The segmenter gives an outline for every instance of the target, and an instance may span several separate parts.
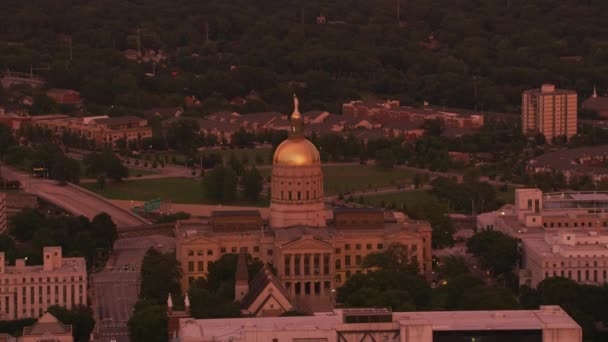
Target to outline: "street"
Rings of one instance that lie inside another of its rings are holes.
[[[139,288],[141,265],[146,252],[149,248],[154,247],[164,253],[173,250],[175,246],[175,238],[162,236],[149,236],[116,240],[114,251],[103,271],[90,275],[92,307],[97,324],[95,330],[95,341],[102,342],[109,342],[114,338],[118,342],[129,342],[127,322],[132,313],[133,307],[137,301]]]

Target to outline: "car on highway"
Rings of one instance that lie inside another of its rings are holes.
[[[137,269],[136,265],[131,265],[130,268],[133,272],[134,271]]]

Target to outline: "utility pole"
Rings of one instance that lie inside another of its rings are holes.
[[[69,60],[71,61],[73,60],[73,56],[72,41],[72,36],[70,36],[69,39],[68,44],[69,42]]]
[[[137,33],[137,40],[138,56],[141,57],[141,30],[138,26]]]
[[[205,24],[205,39],[207,43],[209,40],[209,24],[207,21]]]
[[[401,22],[400,19],[400,1],[402,0],[397,0],[397,16],[398,24],[399,26]]]
[[[304,10],[302,6],[301,8],[301,23],[303,26],[304,22]]]

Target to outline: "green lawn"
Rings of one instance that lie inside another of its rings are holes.
[[[404,192],[387,194],[377,195],[370,195],[364,197],[365,203],[374,206],[381,207],[383,202],[387,205],[391,203],[395,203],[396,207],[399,208],[403,206],[406,207],[411,206],[416,203],[423,203],[430,200],[437,200],[437,198],[427,190],[415,190],[417,191]]]
[[[87,189],[98,193],[105,197],[112,199],[147,201],[156,198],[161,198],[161,200],[170,200],[174,203],[197,204],[219,204],[204,197],[201,181],[188,178],[163,178],[159,179],[127,180],[121,183],[114,183],[108,182],[102,191],[98,191],[96,183],[81,184]],[[258,203],[254,203],[243,201],[238,201],[234,203],[221,203],[228,205],[242,205],[267,206],[267,200],[263,197]]]
[[[128,171],[128,176],[131,177],[135,177],[138,175],[144,176],[147,175],[158,174],[161,172],[160,171],[152,169],[139,169],[129,168]]]
[[[324,191],[325,195],[333,195],[341,193],[380,188],[400,184],[402,185],[411,184],[413,173],[404,169],[380,170],[374,166],[356,165],[341,165],[337,166],[323,166],[324,182]],[[271,173],[271,169],[264,169],[259,171],[265,177],[269,177]]]
[[[263,162],[258,165],[269,165],[272,161],[272,149],[268,148],[246,148],[240,149],[237,148],[233,149],[211,149],[201,152],[207,155],[214,153],[219,153],[225,161],[229,160],[233,154],[238,160],[243,161],[247,158],[249,164],[255,163],[256,156],[260,156]],[[174,156],[177,163],[180,165],[184,164],[186,156],[178,152],[159,152],[158,156],[167,156],[167,160],[170,164]],[[200,159],[200,151],[196,156]],[[142,160],[144,157],[142,154]]]

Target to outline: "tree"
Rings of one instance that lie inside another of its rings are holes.
[[[220,165],[216,165],[213,169],[205,174],[203,178],[203,187],[206,195],[212,200],[220,202],[230,202],[236,200],[237,178],[236,174],[232,168]]]
[[[116,224],[113,222],[111,216],[104,212],[95,216],[91,222],[91,229],[93,236],[96,241],[95,244],[97,248],[112,249],[114,243],[118,236]]]
[[[2,124],[0,124],[0,156],[4,156],[10,148],[16,146],[17,142],[14,137],[9,127],[6,126]]]
[[[39,228],[44,226],[44,216],[34,209],[30,208],[26,208],[11,218],[10,221],[12,227],[10,231],[11,235],[15,237],[17,241],[27,241],[32,239],[35,233]]]
[[[243,173],[241,182],[244,190],[244,197],[253,202],[257,201],[261,192],[263,188],[263,179],[257,168],[254,166],[245,170]]]
[[[494,276],[504,276],[512,271],[519,259],[519,253],[517,240],[498,231],[490,230],[486,230],[476,234],[467,241],[467,250],[480,259],[482,267],[491,271]]]
[[[423,126],[422,124],[422,128],[425,130],[425,134],[431,135],[434,136],[441,136],[443,132],[445,129],[445,124],[443,120],[441,119],[432,119],[430,120],[425,120]]]
[[[130,340],[134,342],[166,342],[168,338],[167,324],[168,322],[166,305],[156,305],[144,300],[141,300],[136,303],[133,314],[128,322],[129,336]]]
[[[376,152],[376,163],[379,168],[386,170],[391,169],[394,167],[395,163],[395,157],[393,151],[390,149],[386,148]]]
[[[161,304],[165,303],[170,292],[174,298],[180,297],[180,288],[179,281],[181,277],[181,269],[173,253],[162,254],[153,248],[150,248],[144,257],[141,272],[140,298],[152,304]]]

